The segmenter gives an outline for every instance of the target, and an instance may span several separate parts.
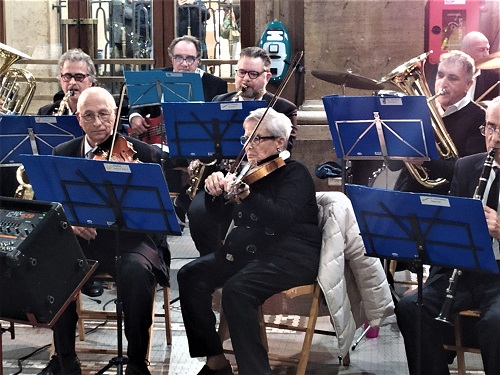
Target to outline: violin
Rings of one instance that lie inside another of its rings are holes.
[[[140,163],[139,159],[134,159],[135,154],[137,153],[133,147],[133,144],[120,135],[118,135],[115,140],[113,147],[106,147],[105,144],[110,142],[106,142],[103,144],[98,146],[97,150],[94,152],[95,156],[94,156],[93,160],[98,160],[118,162],[123,162]],[[108,139],[111,140],[112,136]]]
[[[286,164],[283,158],[278,156],[278,157],[255,167],[250,169],[241,179],[243,183],[250,185],[272,173]]]

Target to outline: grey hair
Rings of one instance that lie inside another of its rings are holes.
[[[249,120],[253,120],[260,121],[265,112],[265,115],[260,126],[264,126],[273,136],[286,138],[284,139],[287,144],[292,128],[292,124],[290,120],[287,116],[282,113],[278,112],[272,108],[269,108],[266,113],[266,108],[258,108],[258,109],[251,111],[250,114],[246,117],[245,121]]]
[[[473,59],[469,55],[462,51],[457,50],[453,50],[448,52],[441,55],[440,60],[440,64],[445,61],[454,63],[462,66],[462,67],[466,73],[469,80],[473,78],[473,76],[475,69],[475,64]]]
[[[71,49],[67,51],[62,55],[59,60],[59,71],[61,72],[66,61],[76,62],[80,62],[82,61],[86,63],[87,67],[87,74],[89,75],[89,79],[93,84],[96,80],[96,71],[95,66],[90,56],[78,48],[74,48],[76,49]]]
[[[264,67],[269,68],[271,65],[271,59],[268,53],[265,49],[259,47],[253,46],[249,47],[247,47],[241,50],[240,55],[240,57],[258,58],[262,59],[264,66]]]

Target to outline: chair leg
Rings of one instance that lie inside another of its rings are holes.
[[[77,324],[79,340],[84,342],[85,338],[85,322],[83,317],[82,316],[81,312],[83,309],[83,305],[81,291],[77,296],[76,304],[77,308],[78,320]]]
[[[265,322],[265,318],[263,313],[262,306],[260,306],[258,311],[259,315],[259,321],[260,331],[262,343],[266,350],[266,352],[269,352],[269,347],[267,337],[266,327]]]
[[[314,333],[318,315],[319,313],[319,304],[321,296],[321,291],[320,287],[318,283],[316,283],[314,289],[314,293],[309,316],[305,335],[302,349],[296,374],[299,375],[305,375]]]
[[[465,358],[464,351],[462,347],[463,343],[462,344],[461,330],[462,332],[460,315],[459,313],[455,319],[455,345],[457,348],[456,352],[457,356],[457,365],[458,375],[464,375],[466,374],[465,367]]]
[[[165,323],[165,328],[167,346],[172,344],[172,334],[171,317],[170,296],[170,288],[168,287],[164,287],[163,290],[164,303]]]

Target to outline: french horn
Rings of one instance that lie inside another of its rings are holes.
[[[428,56],[433,51],[429,51],[418,56],[399,66],[381,79],[379,83],[391,82],[408,95],[420,95],[426,97],[436,141],[437,150],[441,157],[445,159],[457,159],[459,155],[457,149],[447,131],[434,101],[442,92],[432,96],[425,77],[424,66]],[[435,180],[430,179],[428,173],[424,167],[405,162],[405,165],[413,178],[422,185],[428,188],[433,188],[448,182],[443,178],[439,178]]]

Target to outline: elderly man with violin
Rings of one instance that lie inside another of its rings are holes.
[[[288,117],[271,109],[261,108],[251,112],[244,122],[243,150],[250,168],[244,167],[239,174],[216,172],[207,177],[205,184],[207,209],[213,220],[217,220],[219,213],[229,206],[233,208],[232,217],[234,224],[228,233],[223,246],[215,252],[201,257],[182,267],[178,274],[178,279],[181,308],[191,357],[207,357],[206,364],[198,374],[232,374],[232,367],[223,354],[223,348],[215,328],[215,318],[212,308],[212,293],[218,288],[222,288],[222,308],[227,319],[239,375],[272,374],[267,354],[260,335],[258,308],[267,298],[286,289],[313,282],[318,274],[321,240],[321,233],[318,227],[318,212],[313,179],[304,165],[289,158],[289,153],[286,148],[292,127]]]
[[[212,101],[236,101],[263,100],[268,104],[275,99],[273,109],[284,114],[289,118],[292,125],[291,134],[286,145],[286,150],[291,151],[297,132],[297,107],[291,102],[283,98],[277,97],[266,91],[267,85],[272,76],[270,71],[271,65],[271,60],[267,51],[259,47],[248,47],[242,49],[236,70],[235,83],[237,91],[216,96]],[[230,212],[225,213],[227,218],[218,225],[208,222],[204,200],[204,192],[199,192],[188,206],[187,215],[189,219],[190,232],[197,249],[202,256],[214,251],[222,245],[222,239],[230,223]]]
[[[98,271],[113,274],[120,271],[119,286],[121,292],[123,304],[125,332],[128,342],[127,356],[129,360],[125,374],[149,374],[146,357],[150,337],[149,330],[152,320],[151,314],[155,290],[154,286],[155,280],[162,285],[168,283],[168,270],[153,240],[147,234],[135,232],[119,232],[120,269],[115,271],[115,256],[117,252],[115,244],[115,231],[109,230],[75,226],[73,229],[87,258],[99,261]],[[108,144],[116,133],[114,127],[117,109],[112,95],[103,88],[91,87],[81,93],[78,102],[76,115],[85,135],[54,147],[53,154],[61,156],[83,158],[103,152],[100,146]],[[75,352],[75,331],[78,318],[76,310],[76,304],[73,300],[54,326],[55,354],[45,369],[39,374],[45,375],[66,374],[81,374],[80,364]],[[159,163],[162,156],[160,149],[129,137],[116,141],[113,150],[106,150],[122,161],[139,160],[143,162]],[[126,159],[121,159],[124,154]]]

